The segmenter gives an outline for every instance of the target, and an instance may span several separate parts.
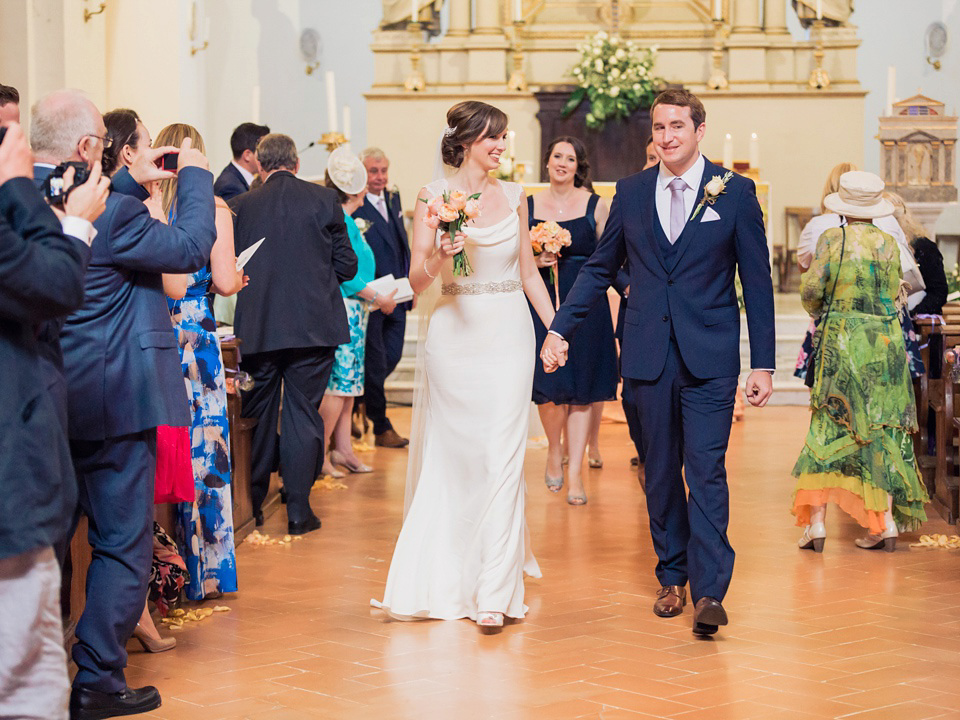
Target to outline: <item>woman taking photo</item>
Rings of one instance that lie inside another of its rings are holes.
[[[809,431],[792,475],[797,478],[793,509],[798,525],[806,527],[798,547],[822,552],[826,536],[824,521],[827,502],[834,502],[868,531],[866,536],[855,541],[859,548],[894,550],[899,529],[916,529],[926,518],[923,507],[928,498],[918,475],[911,435],[917,428],[916,410],[906,352],[898,315],[905,300],[897,242],[873,223],[876,219],[892,215],[894,207],[882,197],[884,182],[872,173],[853,171],[840,176],[839,191],[824,198],[826,208],[842,217],[845,224],[822,233],[809,269],[801,279],[801,298],[807,312],[820,320],[814,340],[811,399],[812,416]]]
[[[599,423],[604,401],[615,399],[618,380],[617,354],[612,320],[607,302],[596,305],[580,326],[566,365],[548,375],[536,359],[533,393],[549,443],[545,479],[547,488],[559,493],[564,483],[562,437],[565,430],[569,461],[567,502],[572,505],[585,505],[587,500],[582,478],[582,460],[595,423]],[[571,244],[558,255],[544,251],[534,258],[556,307],[555,283],[550,278],[553,271],[559,287],[559,302],[563,302],[583,265],[592,253],[603,230],[609,211],[607,205],[592,190],[589,178],[589,163],[583,143],[578,138],[563,136],[555,139],[548,145],[544,158],[550,187],[527,199],[530,228],[551,220],[570,233]],[[534,312],[533,316],[538,348],[542,346],[547,330]],[[589,459],[590,467],[599,467],[603,464],[597,447],[592,447]]]

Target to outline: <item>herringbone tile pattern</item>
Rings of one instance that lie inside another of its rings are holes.
[[[367,604],[381,593],[402,510],[405,451],[382,450],[367,457],[377,472],[348,478],[348,491],[314,492],[314,503],[323,516],[323,529],[288,547],[239,548],[240,593],[217,601],[234,609],[178,632],[179,647],[161,656],[130,652],[129,684],[156,684],[164,697],[163,707],[149,717],[177,720],[310,720],[314,718],[440,719],[669,718],[680,720],[823,720],[913,720],[960,717],[960,551],[907,549],[907,537],[895,554],[862,552],[852,545],[860,530],[840,513],[829,514],[829,538],[823,555],[797,551],[789,507],[792,484],[789,472],[801,444],[808,416],[803,408],[748,410],[746,422],[734,426],[728,463],[732,496],[731,541],[738,553],[733,585],[725,602],[732,624],[713,640],[697,640],[690,632],[691,612],[667,621],[650,613],[657,586],[643,495],[627,466],[631,453],[624,425],[603,425],[604,470],[589,470],[587,507],[572,508],[543,488],[544,451],[528,452],[528,520],[544,579],[527,582],[528,619],[486,636],[470,622],[381,623]],[[266,532],[283,533],[283,511],[267,521]],[[925,532],[954,532],[939,519],[932,519]]]

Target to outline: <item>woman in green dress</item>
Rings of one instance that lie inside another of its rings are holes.
[[[906,297],[902,290],[899,251],[895,240],[871,223],[874,219],[892,214],[893,206],[882,198],[884,181],[870,173],[855,171],[841,175],[839,192],[825,197],[826,208],[845,217],[846,225],[822,233],[810,268],[801,278],[802,303],[808,312],[821,320],[815,337],[810,429],[792,475],[797,478],[793,509],[798,525],[806,527],[798,547],[821,552],[826,535],[824,520],[827,502],[834,502],[869,532],[855,542],[859,548],[894,550],[899,528],[912,531],[926,519],[923,507],[928,498],[918,475],[911,435],[917,429],[916,408],[898,312]]]

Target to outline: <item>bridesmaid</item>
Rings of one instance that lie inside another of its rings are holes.
[[[559,492],[564,484],[561,437],[566,429],[569,466],[567,502],[572,505],[584,505],[587,501],[582,479],[582,461],[594,419],[598,417],[604,401],[615,399],[618,380],[617,359],[613,325],[608,305],[599,302],[581,325],[565,366],[550,374],[545,373],[540,362],[536,360],[533,393],[549,443],[545,480],[550,491]],[[544,221],[555,221],[570,232],[572,243],[558,256],[544,251],[535,258],[552,300],[556,302],[554,286],[550,279],[551,268],[558,273],[560,303],[574,283],[581,268],[595,248],[609,213],[606,203],[593,193],[589,178],[589,163],[583,143],[575,137],[561,136],[550,142],[544,156],[550,187],[528,199],[529,220],[531,228]],[[537,347],[541,347],[546,335],[546,329],[534,313]],[[591,458],[591,466],[600,467],[599,456]]]
[[[222,357],[214,319],[207,293],[211,291],[224,296],[236,294],[246,283],[246,277],[236,269],[232,215],[225,202],[215,198],[217,238],[207,267],[189,275],[186,295],[180,300],[168,300],[181,353],[182,367],[192,414],[191,445],[196,494],[194,502],[179,504],[176,537],[189,571],[190,580],[186,588],[188,599],[196,600],[238,590],[234,541],[226,391]],[[204,152],[203,139],[194,127],[184,124],[172,124],[160,131],[156,142],[179,147],[185,137],[191,137],[194,147]],[[162,206],[172,225],[176,222],[176,177],[161,182]]]

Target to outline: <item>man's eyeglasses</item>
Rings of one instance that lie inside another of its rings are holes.
[[[81,140],[85,138],[93,138],[97,139],[101,141],[104,149],[108,149],[112,147],[113,143],[113,139],[108,135],[103,137],[93,134],[88,134],[83,136],[82,136]]]

